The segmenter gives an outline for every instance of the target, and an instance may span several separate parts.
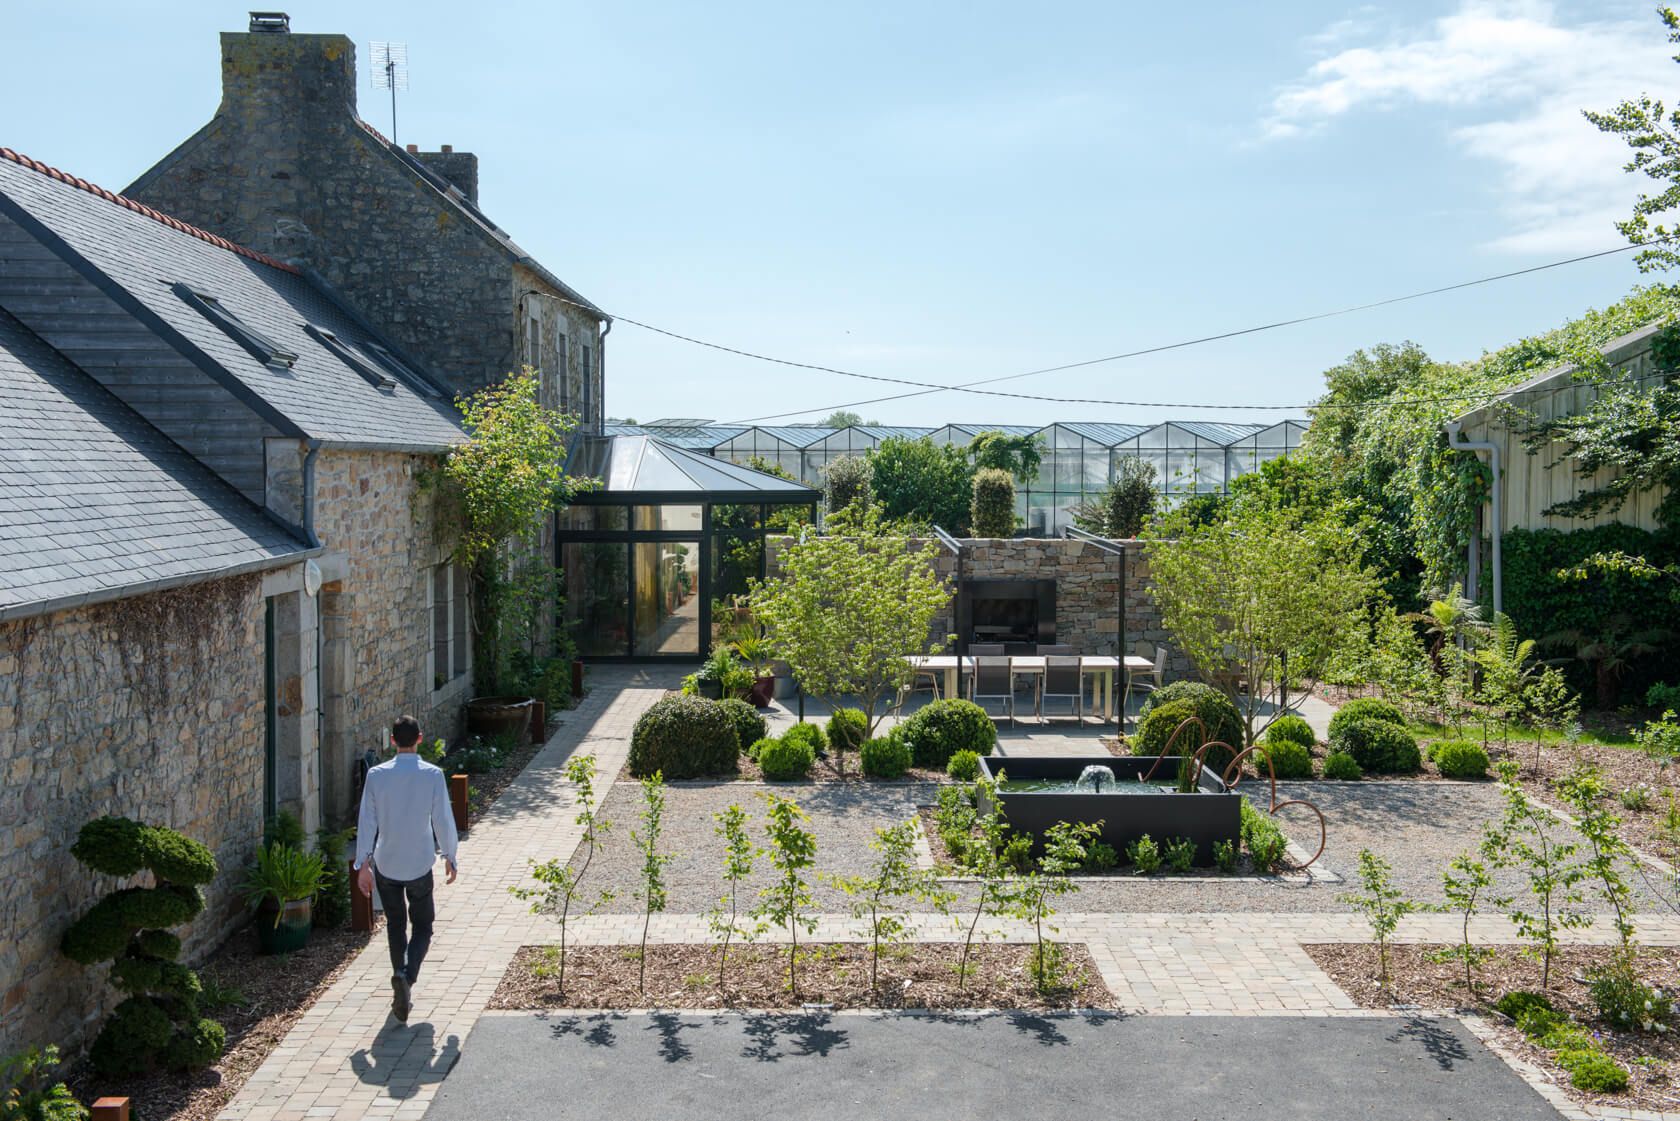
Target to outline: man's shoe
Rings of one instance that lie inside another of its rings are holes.
[[[392,982],[393,997],[392,1006],[393,1014],[398,1021],[406,1023],[410,1010],[410,986],[408,982],[401,974],[393,975]]]

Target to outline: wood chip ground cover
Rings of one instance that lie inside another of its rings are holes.
[[[963,943],[920,943],[883,947],[877,991],[871,991],[868,943],[818,943],[800,946],[798,998],[787,986],[788,948],[784,944],[732,945],[725,970],[726,983],[719,988],[719,950],[711,944],[648,945],[645,990],[639,984],[638,946],[586,946],[567,949],[565,994],[558,989],[556,947],[524,946],[516,953],[488,1007],[500,1009],[798,1008],[807,1003],[831,1005],[834,1009],[1032,1009],[1113,1008],[1117,1005],[1083,944],[1060,944],[1068,984],[1047,994],[1038,992],[1028,972],[1032,945],[976,942],[971,951],[967,985],[959,986],[956,975]]]
[[[1568,1073],[1491,1007],[1502,994],[1513,990],[1540,991],[1541,964],[1524,956],[1520,946],[1488,946],[1495,956],[1476,970],[1477,992],[1466,992],[1462,962],[1432,960],[1444,947],[1437,945],[1398,945],[1389,947],[1390,984],[1378,986],[1378,948],[1369,944],[1314,944],[1303,947],[1316,964],[1362,1007],[1382,1010],[1405,1004],[1429,1010],[1470,1010],[1488,1019],[1510,1050],[1541,1069],[1577,1102],[1649,1111],[1680,1111],[1680,1044],[1673,1029],[1665,1034],[1619,1031],[1596,1019],[1585,981],[1586,971],[1608,960],[1610,947],[1566,946],[1553,962],[1547,995],[1556,1008],[1593,1033],[1605,1051],[1629,1071],[1629,1090],[1620,1094],[1590,1094],[1570,1086]],[[1641,974],[1647,983],[1668,993],[1680,985],[1680,947],[1641,949]]]

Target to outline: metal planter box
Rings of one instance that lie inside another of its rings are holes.
[[[1196,844],[1196,864],[1211,866],[1216,841],[1239,842],[1241,794],[1226,787],[1217,775],[1203,765],[1196,792],[1115,793],[998,791],[1007,826],[1039,836],[1058,822],[1101,823],[1099,838],[1125,857],[1125,846],[1147,834],[1161,846],[1174,837],[1187,837]],[[1151,770],[1155,757],[1106,755],[1098,757],[982,757],[979,761],[983,777],[995,779],[1004,772],[1010,780],[1048,780],[1075,781],[1088,765],[1108,766],[1119,783],[1134,783]],[[1167,756],[1156,767],[1150,785],[1174,786],[1181,757]]]

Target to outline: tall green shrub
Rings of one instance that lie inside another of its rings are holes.
[[[189,921],[205,908],[201,887],[215,878],[218,866],[207,847],[169,828],[147,826],[125,818],[106,816],[84,824],[70,853],[92,871],[123,879],[148,870],[156,879],[153,888],[127,887],[107,894],[68,929],[61,940],[62,953],[85,966],[112,960],[111,982],[128,995],[109,1017],[90,1050],[90,1060],[101,1073],[118,1077],[141,1073],[159,1060],[175,1070],[208,1065],[220,1056],[226,1041],[223,1025],[199,1015],[198,1000],[202,990],[195,972],[177,962],[181,940],[165,928]]]
[[[631,774],[641,779],[660,771],[668,781],[737,772],[740,742],[734,722],[721,704],[694,696],[680,695],[657,700],[637,721],[632,734],[628,762]]]
[[[1134,754],[1152,756],[1160,754],[1183,722],[1193,717],[1201,720],[1201,725],[1192,724],[1181,732],[1171,746],[1175,755],[1193,755],[1207,743],[1219,742],[1230,746],[1211,748],[1204,757],[1204,764],[1216,774],[1221,774],[1241,749],[1243,734],[1241,719],[1233,705],[1221,695],[1216,693],[1177,700],[1155,707],[1141,722],[1131,744]]]
[[[915,765],[935,769],[944,769],[953,755],[961,751],[970,751],[977,755],[989,755],[997,740],[997,729],[990,716],[976,704],[959,698],[949,698],[928,704],[915,712],[899,726],[904,740],[909,744]]]
[[[1006,538],[1012,536],[1016,526],[1015,503],[1015,482],[1009,471],[993,468],[982,468],[976,472],[973,483],[971,509],[972,534],[976,537],[989,538]]]

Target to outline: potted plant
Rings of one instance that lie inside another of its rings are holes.
[[[700,697],[716,700],[725,695],[725,687],[739,670],[729,649],[720,647],[714,651],[693,676]]]
[[[263,954],[291,953],[307,944],[312,923],[312,899],[326,884],[325,868],[321,856],[289,844],[278,842],[258,849],[255,863],[248,871],[244,887],[248,904],[257,907],[257,929]]]
[[[771,646],[768,638],[761,634],[749,634],[737,640],[733,645],[734,652],[749,665],[753,680],[748,699],[755,707],[765,707],[769,705],[775,684],[775,677],[770,671]]]

